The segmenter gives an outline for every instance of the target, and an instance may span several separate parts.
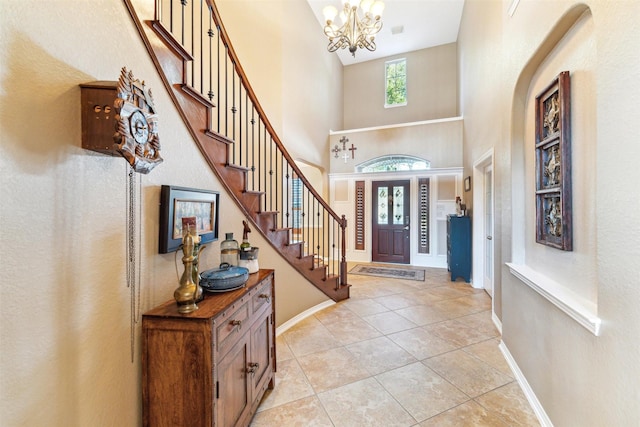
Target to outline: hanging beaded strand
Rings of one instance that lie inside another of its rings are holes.
[[[127,286],[130,290],[130,328],[131,362],[134,363],[135,349],[135,326],[139,322],[140,314],[140,293],[141,291],[140,280],[141,227],[137,226],[141,223],[141,205],[138,206],[139,195],[141,195],[142,181],[141,177],[137,179],[138,175],[131,166],[127,164],[127,178],[128,184],[127,189],[128,193],[126,211],[127,222],[126,245],[127,258],[126,265],[126,274]]]

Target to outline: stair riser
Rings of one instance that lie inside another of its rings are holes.
[[[277,227],[278,213],[260,214],[264,195],[260,193],[247,191],[247,169],[227,164],[232,142],[228,137],[216,134],[208,130],[212,126],[211,111],[221,111],[209,99],[200,92],[184,86],[188,79],[186,74],[191,64],[191,54],[184,49],[163,26],[154,20],[152,8],[148,8],[148,0],[124,0],[136,26],[161,76],[167,90],[194,141],[208,163],[228,192],[247,216],[267,238],[273,247],[285,257],[293,267],[325,294],[334,300],[339,301],[349,297],[349,285],[338,286],[339,280],[337,276],[327,277],[327,266],[314,264],[313,255],[303,257],[303,243],[290,244],[290,230],[272,230]],[[269,122],[265,120],[264,125],[281,156],[281,162],[285,162],[302,180],[306,181],[274,132]],[[257,101],[249,84],[245,88],[257,110],[258,116],[265,117],[264,112]],[[312,188],[307,187],[327,210],[333,212]],[[229,49],[230,55],[235,55],[234,49]],[[222,35],[226,37],[222,25]],[[232,59],[237,62],[237,55]],[[137,15],[138,12],[148,16]],[[214,6],[212,10],[217,14]]]

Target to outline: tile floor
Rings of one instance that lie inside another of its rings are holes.
[[[251,427],[274,426],[327,427],[392,426],[442,427],[447,426],[540,426],[498,347],[499,333],[491,321],[491,299],[483,290],[478,290],[463,282],[451,282],[445,269],[427,269],[425,282],[350,274],[351,298],[327,308],[300,322],[277,338],[277,368],[275,389],[267,392],[252,422]]]

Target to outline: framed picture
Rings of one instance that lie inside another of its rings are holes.
[[[536,98],[535,136],[536,212],[536,242],[567,251],[572,251],[572,203],[571,180],[571,134],[570,111],[570,78],[568,70],[559,74]]]
[[[469,176],[464,179],[464,191],[467,192],[471,190],[471,177]]]
[[[161,189],[160,218],[159,245],[159,253],[167,253],[176,251],[182,243],[183,229],[183,217],[186,223],[192,224],[195,222],[197,233],[201,238],[201,244],[218,240],[219,206],[219,193],[214,191],[163,185]]]

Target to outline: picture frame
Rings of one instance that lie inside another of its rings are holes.
[[[535,112],[535,171],[536,189],[535,193],[536,203],[536,242],[565,251],[572,251],[572,195],[571,168],[570,75],[568,71],[563,71],[536,97]]]
[[[201,238],[200,245],[218,240],[219,208],[219,192],[207,190],[164,185],[161,188],[159,243],[159,253],[167,253],[177,251],[182,243],[182,230],[183,218],[195,217],[197,233]]]
[[[469,192],[471,189],[471,178],[472,177],[468,176],[464,179],[464,190],[465,192]]]

